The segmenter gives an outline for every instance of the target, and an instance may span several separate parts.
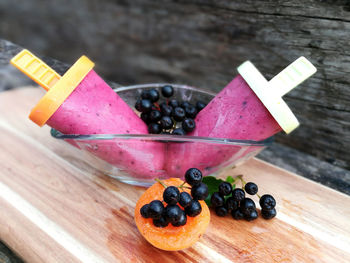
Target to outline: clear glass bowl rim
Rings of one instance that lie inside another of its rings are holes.
[[[187,136],[160,134],[92,134],[88,135],[74,134],[64,134],[52,128],[51,129],[51,134],[54,138],[58,139],[83,140],[101,140],[124,139],[126,140],[131,139],[170,142],[186,142],[211,143],[229,145],[252,146],[269,146],[273,141],[273,136],[261,141],[247,140],[242,140],[219,138],[206,137],[194,136]],[[214,96],[217,94],[206,90],[197,88],[190,86],[178,84],[168,83],[148,83],[150,84],[145,84],[125,86],[118,87],[113,89],[116,92],[120,92],[134,89],[153,88],[159,88],[166,85],[170,85],[176,88],[192,90]]]

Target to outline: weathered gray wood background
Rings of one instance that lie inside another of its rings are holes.
[[[207,0],[119,1],[102,0],[98,1],[89,0],[51,1],[36,0],[26,1],[2,0],[0,4],[0,33],[3,37],[16,42],[34,51],[72,63],[80,54],[85,53],[97,63],[97,69],[107,78],[123,84],[157,81],[164,81],[186,83],[218,91],[236,75],[235,67],[249,58],[269,79],[301,54],[310,59],[318,69],[318,74],[285,97],[303,125],[289,136],[281,135],[277,136],[278,141],[341,167],[350,169],[350,1],[332,0],[277,1],[259,0],[235,1],[221,0],[211,1]]]
[[[269,79],[290,62],[301,55],[308,57],[318,68],[318,74],[285,97],[303,125],[289,136],[281,135],[277,137],[278,141],[308,154],[277,144],[264,151],[258,157],[349,194],[350,190],[350,173],[341,167],[350,169],[350,74],[350,0],[306,0],[302,1],[256,0],[237,1],[221,0],[212,1],[204,0],[113,1],[107,0],[66,0],[56,1],[34,0],[0,0],[0,37],[11,40],[42,55],[54,57],[71,64],[80,54],[85,53],[96,62],[98,71],[106,78],[122,84],[161,81],[184,83],[219,91],[235,74],[235,69],[243,60],[251,59]],[[0,89],[27,84],[28,80],[6,65],[7,61],[20,48],[0,39]],[[0,242],[0,262],[23,262],[12,254]],[[44,60],[62,73],[66,66],[53,60]],[[309,154],[325,161],[320,161]]]

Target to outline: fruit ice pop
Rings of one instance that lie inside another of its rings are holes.
[[[245,62],[238,69],[239,75],[235,78],[220,92],[215,97],[197,116],[195,120],[196,124],[196,129],[189,135],[196,136],[242,140],[251,140],[258,141],[263,140],[283,130],[288,133],[295,129],[299,124],[296,118],[282,98],[282,96],[316,72],[316,68],[305,58],[301,57],[294,62],[269,82],[260,73],[251,62]],[[214,172],[211,168],[226,162],[233,158],[237,159],[241,156],[256,150],[256,146],[245,150],[240,147],[224,146],[217,147],[205,144],[191,144],[185,143],[170,146],[167,162],[167,172],[173,176],[177,174],[183,174],[188,168],[195,167],[209,173]]]
[[[94,64],[87,57],[83,56],[61,77],[27,50],[23,50],[12,59],[10,62],[47,90],[46,94],[33,109],[29,116],[31,120],[40,126],[47,124],[53,128],[65,134],[79,134],[83,135],[92,134],[148,134],[147,126],[136,114],[96,73],[93,69]],[[151,177],[158,176],[163,168],[164,147],[161,143],[153,142],[144,143],[137,140],[91,140],[87,142],[92,146],[89,150],[102,159],[136,176]]]

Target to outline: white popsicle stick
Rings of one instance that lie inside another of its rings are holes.
[[[281,97],[284,95],[316,72],[316,68],[304,57],[300,57],[276,76],[269,82],[264,77],[250,61],[245,62],[237,68],[238,72],[244,79],[260,100],[268,110],[283,130],[287,133],[289,133],[299,126],[299,123],[295,116],[288,106]]]
[[[273,89],[273,91],[278,93],[282,97],[295,87],[297,86],[316,72],[318,70],[304,57],[300,57],[282,71],[271,80],[269,82],[269,89]]]

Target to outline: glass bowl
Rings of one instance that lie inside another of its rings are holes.
[[[95,135],[63,134],[51,128],[51,135],[56,139],[65,141],[78,148],[84,153],[83,158],[85,163],[106,174],[125,183],[142,186],[148,186],[154,183],[155,178],[165,179],[171,177],[183,178],[185,171],[190,168],[195,167],[201,170],[204,176],[218,174],[224,170],[229,169],[242,163],[257,154],[273,142],[272,138],[261,141],[240,140],[217,138],[160,134],[105,134]],[[144,89],[155,88],[159,89],[165,85],[172,85],[174,89],[173,98],[194,103],[198,100],[208,103],[214,97],[215,93],[184,85],[158,83],[156,84],[147,84],[122,87],[114,89],[118,94],[130,107],[134,108],[136,100]]]

